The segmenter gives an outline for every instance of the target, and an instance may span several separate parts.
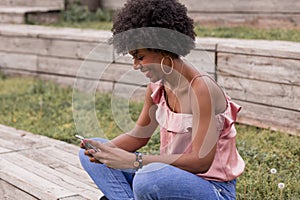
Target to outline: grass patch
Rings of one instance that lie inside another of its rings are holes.
[[[287,134],[273,131],[266,129],[260,129],[255,127],[240,125],[237,126],[238,133],[237,138],[237,145],[239,152],[246,162],[246,169],[242,176],[238,179],[237,190],[237,199],[263,199],[267,200],[280,199],[287,199],[291,200],[296,199],[300,196],[300,191],[299,187],[300,181],[300,150],[299,146],[300,138],[295,136],[291,136]],[[285,187],[282,191],[278,187],[279,183],[285,183]],[[277,170],[277,174],[273,174],[269,171],[273,168]]]
[[[42,25],[60,27],[68,27],[86,29],[91,29],[110,30],[112,27],[112,21],[113,11],[109,10],[104,10],[99,8],[94,12],[90,12],[87,6],[85,6],[81,5],[80,0],[76,1],[68,6],[65,10],[61,11],[59,21],[54,23],[40,23],[36,21],[29,21],[25,22],[28,24],[37,25]]]
[[[202,27],[196,26],[195,29],[196,32],[198,37],[212,37],[229,38],[250,39],[257,39],[274,40],[278,40],[291,41],[300,42],[300,30],[292,29],[261,29],[249,27]]]
[[[42,25],[58,27],[67,27],[83,29],[88,29],[105,30],[111,30],[112,26],[112,23],[110,22],[95,22],[91,21],[85,22],[70,22],[58,21],[60,22],[49,24],[40,24]]]
[[[198,37],[206,37],[227,38],[250,39],[274,40],[291,41],[296,42],[300,42],[300,31],[295,29],[260,29],[248,27],[213,27],[215,28],[209,27],[201,27],[196,26],[195,31]],[[99,22],[95,21],[79,22],[70,22],[60,21],[52,24],[43,24],[41,25],[60,27],[68,27],[86,29],[109,30],[113,27],[111,22]]]
[[[228,38],[251,39],[278,40],[300,42],[300,30],[292,29],[273,29],[265,28],[267,29],[262,29],[247,27],[209,27],[201,26],[195,23],[195,31],[198,37],[211,37]],[[61,12],[60,20],[56,23],[46,24],[40,24],[34,21],[28,21],[27,24],[33,24],[50,26],[63,27],[69,27],[87,29],[111,30],[112,24],[113,11],[109,10],[105,10],[99,9],[95,12],[90,12],[86,6],[82,6],[79,0],[73,4],[69,5],[67,9]]]
[[[237,190],[237,199],[297,199],[300,195],[300,191],[299,187],[300,183],[300,147],[299,149],[300,138],[283,133],[242,125],[237,125],[238,132],[237,141],[237,145],[240,153],[246,162],[246,169],[243,175],[238,179]],[[29,78],[19,78],[7,77],[0,75],[0,104],[1,110],[0,119],[0,123],[20,129],[47,136],[75,144],[79,143],[74,137],[76,130],[73,119],[72,106],[72,88],[63,88],[53,83]],[[97,94],[95,98],[96,100],[96,113],[100,125],[105,133],[105,137],[110,139],[118,135],[122,132],[118,127],[114,121],[110,107],[111,97],[109,94]],[[143,148],[143,152],[157,153],[159,148],[159,135],[155,134],[147,146]],[[133,102],[130,105],[130,113],[133,120],[136,120],[143,103]],[[279,190],[277,186],[279,182],[283,182],[285,186],[284,190]],[[269,173],[271,168],[276,168],[278,173],[274,174]],[[89,135],[89,137],[95,136],[99,138],[99,134]]]

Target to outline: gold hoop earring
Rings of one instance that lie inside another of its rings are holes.
[[[162,70],[164,74],[169,75],[173,72],[174,66],[173,59],[169,56],[165,56],[170,59],[171,63],[171,70],[168,72],[165,71],[163,65],[163,64],[165,57],[162,58],[161,63],[161,70]]]

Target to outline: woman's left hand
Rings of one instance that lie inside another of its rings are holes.
[[[122,149],[113,147],[110,147],[97,141],[86,139],[85,138],[85,142],[87,142],[93,145],[98,150],[96,153],[96,151],[92,149],[86,150],[85,154],[89,154],[93,156],[90,157],[90,161],[93,162],[99,163],[99,162],[104,164],[108,167],[118,169],[128,169],[133,168],[133,164],[135,160],[136,155],[133,153],[128,152]]]

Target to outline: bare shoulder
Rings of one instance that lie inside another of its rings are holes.
[[[227,103],[225,95],[222,89],[212,78],[207,75],[203,75],[205,76],[199,76],[194,79],[191,83],[191,96],[193,99],[197,99],[197,101],[201,101],[205,102],[210,101],[214,109],[216,114],[224,112],[227,106]]]

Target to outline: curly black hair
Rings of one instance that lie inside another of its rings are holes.
[[[144,47],[152,50],[166,53],[173,57],[178,57],[179,55],[186,56],[195,45],[194,42],[195,38],[194,25],[193,21],[187,14],[187,8],[176,0],[128,0],[123,7],[114,18],[112,28],[113,36],[111,42],[118,53],[128,53],[128,51],[134,50],[138,47]]]

